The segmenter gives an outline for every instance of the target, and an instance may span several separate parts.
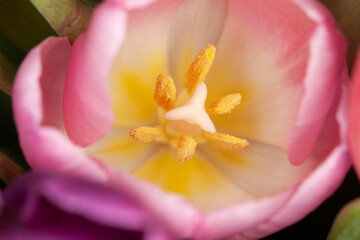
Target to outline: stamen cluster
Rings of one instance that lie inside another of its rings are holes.
[[[134,140],[141,143],[146,143],[154,141],[165,142],[177,142],[174,145],[176,159],[181,163],[191,159],[195,152],[195,149],[198,143],[207,142],[215,147],[227,150],[241,150],[246,149],[249,145],[248,140],[217,132],[208,114],[219,114],[230,113],[241,101],[241,95],[238,93],[230,94],[221,98],[213,100],[209,104],[205,106],[207,94],[207,89],[204,81],[210,69],[214,59],[216,48],[212,45],[208,45],[198,53],[188,70],[185,76],[184,84],[186,93],[188,99],[185,104],[176,108],[176,87],[172,78],[165,74],[160,74],[157,79],[154,92],[154,99],[158,106],[165,111],[163,124],[155,127],[149,127],[145,126],[134,128],[130,131],[130,137]]]

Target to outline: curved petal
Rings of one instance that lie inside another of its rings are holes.
[[[115,187],[123,191],[133,197],[138,201],[158,219],[172,234],[174,238],[189,238],[193,236],[197,227],[202,221],[202,215],[190,204],[185,201],[181,196],[162,191],[157,187],[152,184],[143,181],[139,179],[124,173],[115,172],[112,168],[107,168],[107,173],[109,177],[109,184],[113,187]]]
[[[278,148],[250,140],[250,147],[245,150],[239,151],[232,151],[215,149],[207,145],[201,146],[196,150],[202,152],[212,164],[226,176],[234,182],[237,186],[256,198],[259,198],[278,194],[287,190],[295,185],[306,177],[319,163],[320,159],[313,160],[308,162],[302,166],[298,167],[290,164],[286,155],[286,151]]]
[[[296,188],[295,187],[280,194],[243,203],[211,212],[205,216],[202,223],[195,233],[195,236],[200,239],[219,239],[232,236],[236,233],[251,229],[267,219],[282,208],[294,193]]]
[[[125,7],[126,9],[130,10],[138,8],[142,8],[145,7],[155,1],[157,0],[107,0],[107,2],[118,5],[119,6]]]
[[[4,213],[0,218],[0,235],[2,239],[107,239],[167,239],[167,233],[144,208],[123,192],[111,189],[103,185],[59,174],[39,172],[32,172],[19,179],[8,187],[4,192]]]
[[[288,154],[291,164],[298,165],[304,162],[312,149],[323,125],[327,114],[331,105],[340,82],[341,82],[345,61],[346,45],[345,40],[337,29],[331,16],[325,8],[315,1],[309,0],[300,1],[294,0],[294,3],[298,5],[317,25],[310,40],[310,57],[306,72],[304,79],[305,89],[305,93],[302,99],[298,116],[294,127],[288,139]],[[304,139],[307,139],[304,145]]]
[[[113,119],[110,98],[108,92],[107,85],[111,67],[115,56],[120,47],[125,35],[126,23],[126,14],[123,7],[115,5],[110,2],[105,1],[96,10],[93,15],[88,31],[76,40],[73,46],[70,58],[64,92],[63,106],[65,126],[69,137],[73,142],[81,146],[86,146],[98,140],[102,137],[110,130]]]
[[[65,38],[58,38],[50,37],[44,41],[30,52],[20,67],[15,79],[13,101],[15,120],[19,134],[20,143],[28,162],[33,168],[42,169],[54,169],[58,171],[70,172],[90,178],[104,180],[106,177],[97,164],[84,154],[80,148],[76,147],[69,141],[63,129],[61,102],[62,104],[62,90],[64,85],[66,69],[70,52],[70,46],[68,42]]]
[[[297,189],[295,194],[291,198],[284,207],[268,220],[253,229],[245,232],[244,235],[253,239],[257,239],[268,235],[286,227],[300,220],[321,204],[323,200],[329,197],[340,185],[350,167],[348,151],[346,146],[342,145],[335,149],[332,153],[320,167],[306,179],[301,184]],[[331,181],[329,181],[329,173],[331,176]]]
[[[170,1],[160,0],[146,6],[146,7],[128,12],[128,23],[126,37],[120,49],[116,53],[116,57],[112,65],[111,74],[108,82],[113,111],[115,116],[113,126],[118,127],[131,127],[145,125],[153,125],[157,123],[157,107],[153,98],[153,92],[158,75],[164,73],[168,74],[167,58],[168,52],[167,46],[170,24],[175,12],[182,0]]]
[[[339,83],[340,75],[344,64],[345,43],[343,37],[339,33],[326,9],[317,3],[307,4],[299,6],[290,1],[278,1],[265,4],[261,1],[229,1],[229,7],[228,20],[225,26],[224,32],[217,47],[217,56],[208,77],[209,100],[217,98],[230,93],[239,92],[242,96],[242,102],[229,116],[213,116],[213,121],[219,131],[226,132],[284,149],[288,149],[288,156],[293,164],[301,164],[309,154],[321,129]],[[306,143],[299,143],[306,138]]]
[[[229,1],[229,8],[228,17],[221,37],[217,47],[216,58],[207,78],[208,90],[208,100],[210,101],[231,93],[240,93],[242,97],[241,103],[231,114],[212,116],[213,121],[218,131],[253,140],[285,150],[287,138],[294,124],[303,92],[304,91],[302,81],[308,59],[308,39],[314,28],[314,23],[296,6],[291,1],[285,0],[264,2],[260,0],[249,1],[241,0],[239,1]]]
[[[177,84],[177,87],[180,91],[183,87],[183,81],[186,73],[191,63],[200,50],[209,44],[216,45],[220,39],[226,19],[229,5],[227,1],[207,0],[186,0],[178,9],[172,21],[169,36],[168,46],[169,50],[169,62],[170,74],[174,79]]]
[[[22,217],[28,219],[37,216],[30,216],[36,212],[36,206],[31,207],[30,205],[35,202],[25,196],[31,194],[38,197],[47,199],[50,203],[66,212],[81,215],[86,218],[105,225],[117,227],[118,224],[126,229],[139,228],[144,225],[146,218],[146,213],[133,202],[127,196],[111,190],[103,186],[72,177],[67,177],[57,174],[51,173],[34,172],[21,178],[8,188],[4,192],[6,204],[18,204],[23,201],[29,201],[26,207],[28,211],[23,212]]]
[[[349,105],[349,141],[353,163],[355,167],[358,176],[360,179],[360,154],[358,150],[360,145],[360,127],[359,123],[360,119],[360,111],[359,107],[360,101],[360,51],[359,49],[356,63],[354,67],[354,71],[352,77],[353,82],[351,87],[351,91]]]

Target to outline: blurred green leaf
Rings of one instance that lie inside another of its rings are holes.
[[[17,1],[0,0],[0,89],[10,95],[13,80],[17,67],[21,62],[29,50],[41,42],[42,40],[51,35],[56,35],[49,25],[28,0],[15,0]]]
[[[67,36],[72,43],[80,34],[86,31],[90,18],[93,8],[92,9],[93,4],[86,2],[78,0],[30,0],[33,4],[49,23],[56,32],[61,36]]]
[[[328,240],[360,240],[360,198],[349,203],[344,207],[342,209],[337,216],[335,220],[331,230],[328,237]]]
[[[26,54],[29,50],[42,41],[42,40],[51,35],[56,35],[56,33],[54,32],[46,21],[38,12],[28,0],[18,0],[14,1],[4,0],[0,0],[0,32],[4,35],[21,51]]]

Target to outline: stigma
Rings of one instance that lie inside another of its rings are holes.
[[[209,115],[229,113],[239,105],[241,101],[241,95],[238,93],[233,93],[218,99],[211,101],[206,106],[207,94],[207,87],[204,82],[214,60],[216,49],[214,45],[206,45],[197,55],[191,64],[185,76],[184,84],[185,88],[183,92],[178,95],[188,99],[180,101],[176,99],[176,87],[172,78],[165,74],[160,74],[156,81],[153,98],[160,109],[160,125],[154,127],[142,126],[134,128],[130,131],[130,137],[135,141],[141,143],[146,143],[155,141],[167,143],[174,149],[175,157],[178,162],[182,163],[191,159],[195,153],[195,149],[198,143],[208,143],[212,146],[226,150],[244,150],[249,146],[249,142],[245,139],[239,138],[228,134],[218,133]]]
[[[213,133],[217,132],[216,131],[215,127],[205,109],[205,103],[207,95],[207,88],[205,83],[201,82],[197,87],[193,95],[187,102],[187,103],[180,107],[174,109],[166,113],[165,116],[166,119],[171,121],[176,120],[182,120],[191,124],[198,126],[203,130],[207,132]]]

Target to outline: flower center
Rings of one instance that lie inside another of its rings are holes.
[[[241,96],[239,93],[234,93],[212,101],[207,106],[205,103],[207,96],[207,88],[204,82],[206,76],[209,71],[215,56],[215,47],[212,45],[208,45],[198,53],[188,70],[186,74],[184,84],[185,90],[179,94],[178,99],[176,99],[176,88],[173,79],[169,76],[164,74],[160,74],[157,79],[154,92],[154,100],[160,108],[160,125],[155,127],[146,127],[146,126],[134,128],[130,131],[130,137],[137,142],[144,143],[155,141],[167,143],[174,148],[176,158],[180,163],[191,159],[195,152],[196,145],[199,143],[205,143],[207,142],[216,147],[229,150],[237,150],[246,149],[249,145],[247,140],[216,132],[215,127],[208,114],[222,114],[231,112],[236,106],[240,104]]]

